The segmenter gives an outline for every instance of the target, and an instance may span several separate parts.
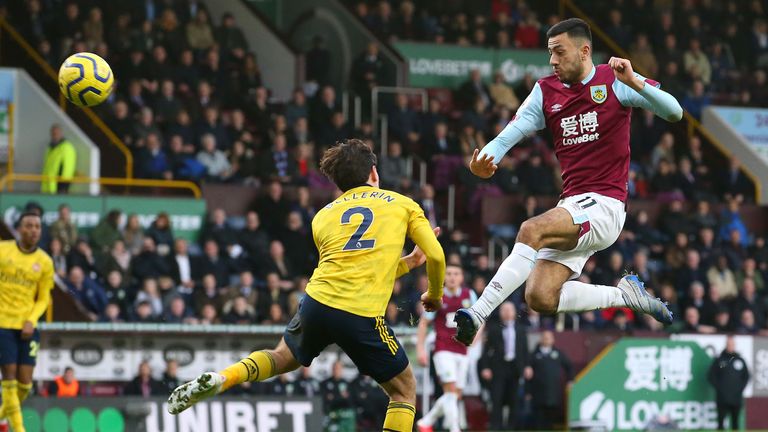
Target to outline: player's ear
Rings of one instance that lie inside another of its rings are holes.
[[[376,165],[371,166],[371,171],[369,175],[368,184],[377,187],[379,186],[379,176],[378,174]]]
[[[584,61],[591,57],[591,50],[592,52],[591,45],[587,42],[585,41],[582,46],[581,45],[580,52],[581,60]]]

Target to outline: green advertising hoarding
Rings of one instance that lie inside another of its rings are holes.
[[[647,430],[647,424],[661,414],[667,415],[680,429],[699,430],[705,429],[714,430],[717,426],[717,415],[713,389],[706,379],[712,360],[700,346],[693,342],[650,339],[624,338],[608,348],[587,367],[577,379],[570,392],[568,404],[568,422],[572,427],[600,425],[608,430]]]
[[[118,209],[126,215],[137,213],[141,224],[145,229],[149,227],[159,212],[165,212],[169,214],[175,236],[192,240],[196,240],[205,220],[205,201],[188,198],[157,198],[130,196],[92,196],[25,194],[3,193],[0,197],[0,212],[6,225],[13,225],[26,204],[30,202],[37,202],[44,210],[43,218],[45,223],[50,224],[58,218],[57,211],[60,204],[66,204],[70,206],[72,219],[81,232],[86,233],[98,224],[102,217],[112,209]]]
[[[526,73],[530,73],[536,79],[553,73],[549,64],[549,56],[546,50],[507,50],[424,43],[398,42],[393,45],[407,61],[409,68],[409,84],[414,87],[443,87],[456,88],[467,80],[472,69],[478,69],[486,82],[490,82],[495,71],[500,70],[508,83],[514,83],[522,79]]]

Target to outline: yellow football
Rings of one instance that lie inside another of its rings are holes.
[[[62,93],[69,101],[78,106],[95,106],[105,101],[113,91],[114,78],[109,64],[102,58],[96,54],[85,52],[81,52],[72,55],[65,60],[59,71],[59,86]]]

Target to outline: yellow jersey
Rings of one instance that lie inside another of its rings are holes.
[[[316,213],[311,224],[315,243],[319,252],[319,263],[312,276],[306,290],[308,295],[327,306],[365,317],[383,316],[391,296],[395,278],[408,271],[407,267],[400,263],[406,235],[412,239],[428,256],[439,257],[439,261],[428,262],[430,293],[437,298],[441,297],[445,268],[445,260],[442,249],[433,232],[420,206],[410,198],[394,192],[366,185],[351,189]]]
[[[51,297],[50,292],[54,284],[54,269],[52,260],[48,254],[39,248],[30,253],[22,252],[15,240],[0,241],[0,328],[9,329],[22,329],[25,321],[30,321],[36,326],[40,317],[49,305]]]

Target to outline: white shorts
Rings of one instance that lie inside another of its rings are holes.
[[[595,193],[585,193],[564,198],[560,200],[557,206],[563,208],[569,212],[575,224],[581,225],[582,229],[576,248],[566,251],[544,248],[538,252],[537,259],[543,259],[560,263],[573,271],[572,279],[578,277],[587,261],[595,252],[605,249],[613,244],[618,238],[622,230],[626,217],[626,204],[618,200]]]
[[[454,383],[458,389],[464,389],[467,379],[469,361],[467,355],[457,353],[448,351],[439,351],[434,354],[433,360],[435,365],[436,373],[440,380],[441,384],[450,383]]]

